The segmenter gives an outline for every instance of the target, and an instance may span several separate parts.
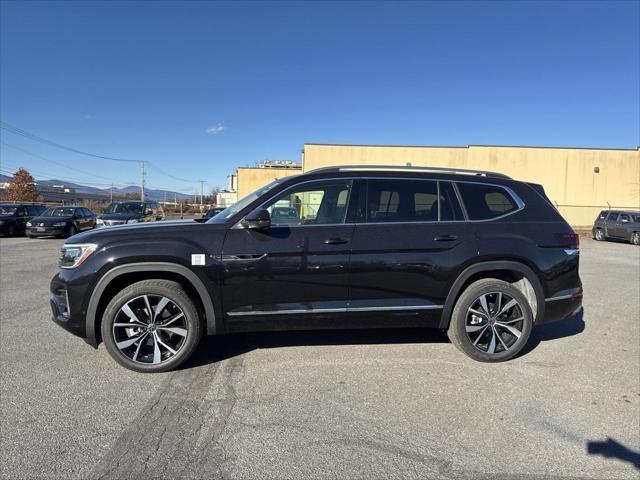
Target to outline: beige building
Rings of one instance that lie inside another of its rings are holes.
[[[449,147],[304,144],[303,155],[303,172],[326,166],[354,164],[369,165],[381,165],[386,164],[461,168],[493,171],[506,174],[516,179],[542,184],[548,196],[569,223],[576,227],[591,227],[599,211],[606,208],[631,209],[640,210],[640,149],[605,149],[487,146]]]
[[[640,209],[640,149],[605,149],[491,146],[445,147],[305,144],[302,153],[302,167],[273,168],[237,168],[237,191],[239,199],[274,180],[330,165],[406,165],[462,168],[495,171],[509,175],[516,179],[543,184],[548,196],[562,214],[573,226],[578,228],[591,227],[598,212],[603,209]]]

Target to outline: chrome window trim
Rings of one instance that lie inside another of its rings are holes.
[[[320,179],[314,179],[301,182],[295,184],[270,197],[255,208],[260,208],[278,195],[298,186],[314,182],[338,180],[348,180],[352,182],[347,203],[345,210],[345,216],[342,223],[338,224],[319,224],[297,225],[274,225],[272,228],[321,227],[353,225],[363,226],[368,225],[420,224],[455,223],[487,223],[502,219],[519,212],[525,208],[526,204],[510,187],[496,183],[455,180],[444,180],[427,178],[405,177],[399,177],[393,176],[388,177],[364,176],[352,177],[331,177]],[[406,180],[415,181],[446,182],[451,183],[455,191],[464,216],[467,217],[463,220],[438,221],[423,221],[379,222],[358,222],[346,223],[346,217],[350,204],[352,196],[353,184],[356,180]],[[468,215],[461,195],[456,187],[458,183],[493,186],[504,189],[516,203],[517,209],[502,215],[488,219],[474,220],[468,218]],[[237,229],[242,229],[241,223],[247,215],[245,215],[230,228]]]

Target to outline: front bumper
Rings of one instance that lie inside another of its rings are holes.
[[[77,270],[65,270],[61,269],[52,279],[50,285],[50,305],[52,313],[52,321],[71,333],[82,338],[92,346],[97,347],[98,341],[93,334],[90,338],[87,334],[86,309],[84,302],[84,298],[87,288],[88,280],[82,273]]]
[[[56,236],[63,235],[66,227],[43,226],[45,227],[28,227],[26,233],[30,236]]]

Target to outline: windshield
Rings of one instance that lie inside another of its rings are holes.
[[[16,213],[17,207],[8,205],[0,205],[0,215],[13,215]]]
[[[74,215],[75,208],[71,207],[56,207],[54,208],[50,208],[44,211],[40,216],[47,217],[68,217]]]
[[[276,180],[246,196],[239,201],[223,210],[218,214],[211,218],[205,223],[223,223],[228,219],[233,216],[261,196],[270,190],[280,183],[280,180]]]
[[[128,202],[126,203],[112,203],[105,209],[104,213],[109,214],[125,213],[128,214],[141,214],[143,211],[144,204],[140,202]]]

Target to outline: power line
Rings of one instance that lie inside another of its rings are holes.
[[[57,161],[39,155],[17,146],[9,144],[3,141],[0,141],[1,144],[11,148],[22,152],[26,154],[40,159],[69,169],[74,171],[78,173],[82,173],[87,175],[105,180],[111,181],[112,183],[113,179],[105,177],[81,170],[75,167],[69,166]]]
[[[99,159],[133,163],[143,161],[139,159],[125,159],[94,154],[63,145],[59,143],[52,141],[26,131],[0,120],[0,128],[4,129],[11,133],[22,136],[31,140],[79,154]]]

